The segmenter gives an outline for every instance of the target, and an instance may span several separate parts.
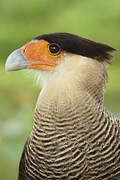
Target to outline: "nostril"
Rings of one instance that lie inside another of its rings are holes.
[[[27,48],[25,47],[23,47],[22,50],[23,53],[26,53]]]

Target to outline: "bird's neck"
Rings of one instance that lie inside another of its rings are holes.
[[[64,132],[67,131],[66,126],[61,127],[63,122],[64,123],[72,124],[69,126],[77,126],[84,128],[88,128],[94,124],[97,120],[100,115],[104,108],[104,95],[105,77],[104,73],[98,72],[104,67],[100,64],[97,65],[101,67],[100,68],[94,63],[89,67],[84,66],[84,62],[77,65],[79,66],[74,66],[74,62],[72,65],[66,67],[66,69],[62,69],[63,71],[59,76],[59,70],[45,84],[42,90],[38,99],[36,107],[35,116],[34,127],[32,132],[38,131],[38,126],[44,132],[49,134],[51,131],[56,132],[56,131],[60,132],[62,127],[64,129]],[[83,73],[85,69],[86,67],[86,74]],[[80,66],[82,66],[82,70],[81,71]]]
[[[107,78],[107,74],[106,72],[105,65],[95,60],[80,56],[75,55],[74,59],[70,54],[70,58],[67,57],[67,60],[64,60],[64,63],[61,63],[54,73],[43,74],[44,78],[43,88],[40,94],[37,105],[39,106],[39,104],[41,101],[41,99],[45,99],[46,94],[50,104],[56,97],[60,97],[57,99],[59,99],[57,103],[59,104],[62,98],[66,101],[66,100],[70,98],[73,103],[73,99],[78,98],[79,101],[84,101],[87,97],[91,103],[92,105],[93,101],[99,105],[103,106],[104,102],[104,91]]]

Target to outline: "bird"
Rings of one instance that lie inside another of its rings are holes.
[[[116,180],[120,179],[120,119],[111,113],[104,105],[104,93],[106,89],[106,85],[108,78],[106,67],[111,63],[113,58],[111,54],[115,49],[105,44],[92,41],[70,33],[58,32],[38,36],[27,43],[20,48],[12,52],[8,57],[5,66],[5,71],[13,71],[25,69],[32,70],[37,72],[38,80],[42,82],[41,84],[42,88],[36,104],[34,115],[34,122],[32,130],[24,146],[19,166],[18,180],[99,180]]]

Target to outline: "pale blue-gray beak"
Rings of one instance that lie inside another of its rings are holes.
[[[6,72],[10,71],[14,71],[27,68],[27,67],[29,64],[29,63],[22,54],[20,49],[18,49],[14,51],[8,56],[5,66],[5,70]]]

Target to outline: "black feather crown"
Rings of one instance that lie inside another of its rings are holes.
[[[100,43],[95,42],[69,33],[54,33],[52,34],[47,34],[36,37],[35,40],[43,40],[41,39],[48,41],[50,43],[54,43],[59,44],[62,50],[67,52],[80,55],[99,60],[100,61],[105,61],[110,62],[110,61],[112,57],[110,53],[114,51],[115,51],[115,49],[107,45]]]

